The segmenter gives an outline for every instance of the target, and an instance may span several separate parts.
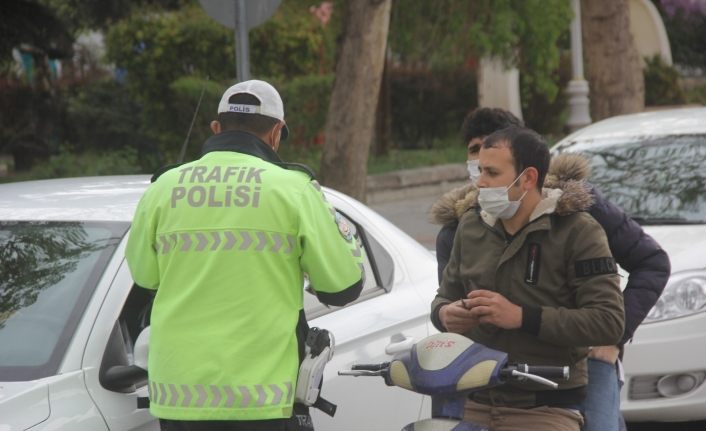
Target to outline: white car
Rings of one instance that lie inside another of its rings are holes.
[[[637,220],[668,254],[671,262],[672,274],[660,299],[626,346],[624,359],[625,381],[621,396],[621,409],[627,421],[689,421],[706,419],[706,108],[683,108],[621,116],[603,120],[578,131],[559,142],[553,152],[579,152],[588,155],[592,166],[591,182],[597,186],[607,198]]]
[[[149,292],[134,286],[123,255],[130,222],[138,200],[149,183],[148,176],[115,176],[34,181],[0,185],[0,431],[33,430],[102,431],[159,430],[156,420],[143,408],[138,408],[138,399],[148,396],[144,372],[134,372],[133,344],[145,325]],[[337,370],[349,369],[352,364],[389,361],[393,354],[409,349],[413,343],[434,331],[429,320],[430,303],[436,292],[436,261],[432,253],[364,205],[340,193],[326,189],[327,199],[357,227],[367,251],[367,281],[360,299],[344,308],[326,308],[306,293],[305,307],[310,325],[330,330],[336,338],[335,355],[326,370],[322,395],[339,407],[334,419],[312,409],[317,430],[399,429],[428,411],[428,400],[420,395],[385,385],[381,379],[357,379],[337,376]]]

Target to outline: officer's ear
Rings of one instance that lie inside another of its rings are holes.
[[[279,122],[274,125],[270,132],[271,148],[276,152],[277,152],[281,142],[282,130],[284,126],[284,122]]]
[[[222,130],[220,122],[216,120],[214,120],[210,123],[210,127],[213,133],[217,135],[218,134],[220,134]]]

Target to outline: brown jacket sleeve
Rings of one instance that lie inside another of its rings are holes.
[[[573,221],[575,225],[566,248],[568,283],[574,293],[576,304],[576,309],[541,306],[541,321],[538,335],[540,339],[557,345],[574,346],[596,346],[617,344],[620,340],[624,327],[623,297],[620,290],[616,264],[610,252],[607,239],[601,226],[587,213],[579,213],[571,216],[579,219]]]
[[[459,273],[459,265],[461,261],[460,257],[462,252],[462,248],[460,236],[460,224],[454,236],[453,246],[450,255],[449,261],[444,270],[436,296],[431,304],[431,320],[434,326],[441,332],[446,332],[446,329],[441,322],[439,316],[439,310],[442,306],[466,297],[465,289],[461,281]]]

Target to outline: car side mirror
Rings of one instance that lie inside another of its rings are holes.
[[[149,340],[150,336],[150,326],[146,326],[140,333],[135,343],[133,351],[134,357],[134,365],[144,370],[148,369]]]
[[[133,347],[134,360],[131,365],[125,350],[125,345],[120,326],[117,322],[108,343],[99,375],[99,380],[105,388],[112,391],[128,393],[136,390],[137,385],[144,384],[147,380],[147,363],[149,335],[149,327],[143,329]]]

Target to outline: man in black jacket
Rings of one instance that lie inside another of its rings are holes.
[[[607,201],[595,187],[591,187],[592,203],[588,211],[606,232],[610,249],[617,263],[629,273],[627,285],[623,291],[625,312],[625,331],[618,346],[596,346],[590,351],[588,364],[589,378],[587,395],[582,407],[585,420],[584,431],[603,431],[618,430],[623,423],[619,410],[619,382],[616,366],[624,344],[632,338],[633,333],[657,301],[670,275],[670,264],[668,256],[655,241],[643,231],[641,227],[618,207]],[[449,259],[460,216],[470,208],[477,194],[475,182],[479,174],[477,166],[478,151],[485,137],[495,131],[511,126],[523,126],[522,122],[509,112],[498,108],[477,108],[466,117],[462,126],[463,143],[467,146],[467,162],[471,183],[446,193],[431,209],[432,222],[443,225],[436,239],[436,249],[439,283]],[[560,155],[553,160],[544,186],[554,188],[563,188],[575,181],[585,181],[589,173],[588,165],[585,159],[575,155]]]

